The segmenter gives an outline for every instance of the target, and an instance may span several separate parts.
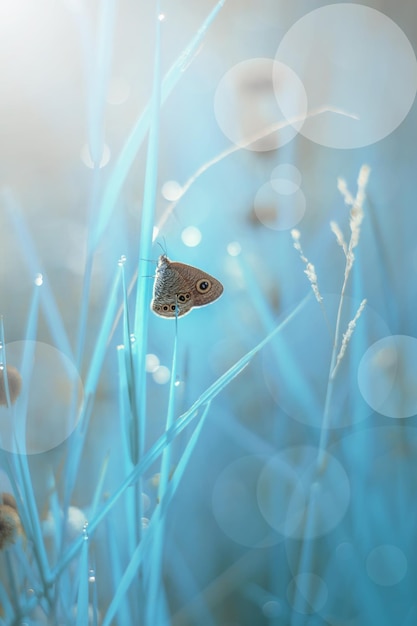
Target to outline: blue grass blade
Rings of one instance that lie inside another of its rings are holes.
[[[16,465],[20,468],[18,484],[23,488],[22,500],[25,512],[19,507],[19,512],[22,522],[26,519],[29,523],[25,529],[32,542],[32,548],[36,559],[44,590],[45,596],[49,598],[48,585],[50,578],[50,569],[43,539],[42,531],[29,469],[26,455],[18,455],[16,459]]]
[[[15,446],[16,452],[20,454],[26,454],[26,425],[30,387],[31,383],[36,342],[39,311],[39,299],[40,287],[35,285],[27,322],[25,336],[26,340],[24,346],[22,360],[18,368],[22,378],[23,384],[21,393],[16,404],[12,409],[17,414],[15,422],[17,428],[14,432]]]
[[[204,408],[204,410],[186,446],[186,447],[177,464],[175,470],[160,502],[159,509],[161,518],[166,514],[166,510],[174,495],[179,485],[187,467],[201,433],[211,406],[211,402],[208,402]]]
[[[89,544],[87,533],[83,538],[83,543],[81,551],[80,560],[78,567],[79,577],[79,582],[77,606],[76,626],[84,626],[88,623],[89,587],[89,568],[88,564]]]
[[[157,0],[154,13],[155,31],[154,75],[151,103],[151,114],[145,177],[139,249],[138,276],[146,276],[146,265],[151,253],[152,239],[157,188],[160,122],[161,86],[161,58],[160,39],[161,23],[158,18],[160,11],[160,4]],[[132,461],[136,464],[143,453],[146,433],[146,423],[147,391],[145,362],[146,358],[150,293],[150,281],[146,279],[138,280],[135,309],[134,336],[141,340],[135,351],[135,367],[137,374],[136,396],[135,405],[136,411],[132,414],[133,424],[133,433],[138,439],[133,443],[136,454]]]
[[[146,135],[151,119],[151,106],[149,103],[140,117],[127,140],[103,191],[101,209],[94,236],[93,249],[95,249],[109,221],[115,207],[122,188],[139,149]],[[225,0],[220,0],[215,6],[195,35],[173,64],[162,82],[161,93],[161,102],[164,102],[197,54],[207,31],[225,3]]]
[[[174,422],[175,418],[175,398],[177,371],[178,334],[178,316],[175,319],[175,331],[170,382],[165,432],[170,430]],[[169,479],[171,468],[171,445],[167,445],[162,453],[160,479],[158,493],[160,500],[163,498]]]
[[[63,522],[61,506],[60,504],[54,474],[50,468],[48,483],[48,490],[50,494],[49,499],[49,514],[51,515],[54,529],[53,536],[53,542],[55,553],[55,558],[59,554],[60,546],[62,545],[63,537]]]
[[[96,486],[94,492],[91,506],[89,512],[89,517],[94,517],[98,508],[99,503],[102,499],[104,490],[104,483],[108,467],[110,455],[110,452],[108,452],[105,457],[101,468]]]
[[[77,364],[81,366],[87,328],[87,322],[89,299],[94,252],[93,237],[99,204],[103,173],[100,167],[104,146],[104,126],[105,96],[111,68],[112,43],[115,14],[115,0],[101,1],[98,35],[97,56],[94,60],[94,50],[91,44],[92,36],[91,29],[87,29],[84,22],[79,24],[88,70],[86,79],[91,88],[88,100],[88,143],[90,156],[93,163],[92,182],[89,203],[89,235],[87,245],[87,255],[84,274],[83,287],[79,320],[77,351]]]
[[[126,374],[125,346],[118,346],[117,354],[118,358],[119,384],[119,412],[121,428],[122,447],[122,455],[124,467],[124,475],[129,474],[133,467],[132,458],[131,417],[128,386]],[[133,489],[126,492],[126,518],[130,520],[136,518],[140,519],[142,517],[141,504],[137,499],[136,493]],[[127,539],[130,552],[133,551],[138,539],[136,529],[134,525],[128,523],[127,528]]]
[[[135,372],[136,352],[137,347],[134,341],[134,337],[131,332],[131,328],[128,301],[128,295],[126,287],[124,264],[123,262],[122,269],[123,311],[123,342],[124,340],[123,352],[125,356],[125,364],[119,363],[119,373],[120,371],[119,385],[125,386],[125,390],[119,389],[119,396],[123,405],[128,404],[128,406],[122,406],[125,417],[124,423],[129,445],[128,455],[134,465],[139,457],[139,418],[137,406],[137,388]]]
[[[129,401],[129,388],[128,375],[126,371],[127,367],[126,361],[127,361],[125,344],[117,346],[118,375],[118,400],[121,436],[122,444],[123,448],[122,452],[123,458],[133,460],[131,433],[131,405]]]
[[[54,297],[33,242],[32,238],[27,228],[19,206],[13,196],[11,190],[2,190],[2,194],[11,224],[16,232],[20,243],[19,249],[24,251],[24,258],[30,275],[33,276],[36,270],[43,276],[42,295],[41,305],[43,314],[46,320],[54,342],[55,346],[65,354],[71,357],[72,351],[59,310]]]
[[[91,413],[93,401],[98,382],[107,348],[107,340],[109,336],[118,302],[117,297],[121,275],[120,271],[117,273],[110,291],[100,330],[96,341],[95,348],[90,364],[84,388],[84,398],[80,413],[79,426],[76,430],[73,437],[68,438],[68,452],[71,463],[67,464],[65,493],[64,497],[65,509],[69,504],[72,492],[76,480],[80,460]]]
[[[126,594],[134,577],[136,576],[140,565],[150,545],[150,533],[148,532],[150,527],[149,526],[147,531],[133,553],[128,565],[121,578],[118,586],[108,607],[106,614],[103,619],[102,626],[110,626],[115,615],[116,615],[119,606]]]
[[[162,607],[161,594],[164,588],[162,577],[162,559],[165,519],[161,515],[161,509],[159,505],[154,514],[157,519],[152,526],[153,538],[151,564],[149,571],[149,583],[146,590],[147,603],[146,601],[145,624],[151,625],[163,623],[157,619],[157,611]],[[175,386],[177,366],[178,324],[178,316],[175,317],[175,332],[172,362],[167,414],[165,430],[167,431],[173,426],[175,415]],[[160,477],[158,492],[159,499],[162,500],[168,484],[171,464],[171,446],[169,443],[162,452]],[[148,528],[148,534],[151,530]]]
[[[100,524],[124,492],[137,481],[140,476],[149,469],[168,444],[180,434],[192,421],[198,414],[198,409],[212,400],[247,366],[250,361],[269,341],[286,327],[290,321],[300,313],[311,297],[310,292],[293,310],[271,333],[240,359],[211,385],[190,408],[179,417],[168,431],[164,432],[146,453],[135,467],[119,486],[97,514],[89,523],[89,530],[90,536]],[[52,572],[56,578],[78,552],[81,546],[81,540],[78,540],[69,548]]]
[[[113,582],[113,588],[116,591],[123,574],[120,558],[120,550],[116,538],[118,534],[114,526],[114,523],[111,515],[106,519],[107,539],[109,554],[109,561],[111,564],[111,578]],[[132,624],[137,622],[132,620],[132,616],[130,612],[130,607],[129,602],[126,601],[126,596],[122,595],[118,604],[116,612],[118,616],[118,623],[123,624]]]
[[[76,354],[76,362],[78,367],[81,368],[83,361],[85,341],[87,330],[87,324],[92,273],[93,267],[94,255],[91,249],[91,236],[92,228],[91,224],[94,222],[95,212],[95,208],[98,202],[99,190],[101,182],[101,170],[94,170],[93,175],[92,188],[90,193],[91,197],[89,201],[89,213],[90,215],[86,257],[84,271],[81,300],[78,324]]]
[[[116,4],[115,0],[102,0],[100,4],[100,10],[98,32],[97,57],[89,83],[92,87],[89,98],[89,109],[88,132],[90,155],[95,167],[98,168],[102,159],[103,145],[105,100],[107,87],[112,65],[112,56],[114,28],[115,22]]]
[[[284,329],[287,324],[302,310],[307,302],[311,298],[309,293],[279,325],[266,336],[260,343],[247,353],[234,365],[224,374],[217,379],[200,397],[190,408],[184,415],[188,416],[204,404],[215,397],[225,387],[247,366],[252,359],[263,347],[269,343],[271,339]],[[180,420],[185,416],[181,416]]]

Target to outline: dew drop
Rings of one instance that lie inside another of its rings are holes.
[[[35,276],[34,282],[36,286],[41,286],[43,283],[43,276],[41,273],[37,273]]]

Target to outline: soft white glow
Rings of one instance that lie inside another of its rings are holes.
[[[154,381],[158,384],[165,384],[169,381],[170,377],[170,370],[165,366],[160,366],[152,373]]]
[[[43,275],[41,273],[37,273],[39,274],[36,274],[34,282],[36,286],[41,286],[43,283]]]
[[[145,366],[145,368],[147,372],[151,373],[155,372],[158,368],[160,364],[159,358],[154,354],[150,353],[146,355]]]
[[[229,255],[234,257],[239,255],[241,252],[241,246],[239,242],[235,241],[234,242],[230,242],[227,246],[227,251]]]
[[[181,186],[178,182],[174,180],[170,180],[165,182],[162,187],[161,192],[163,197],[169,201],[176,201],[182,196],[183,190]]]
[[[181,238],[184,244],[189,247],[194,247],[200,244],[202,237],[201,231],[197,227],[189,226],[184,229],[181,234]]]

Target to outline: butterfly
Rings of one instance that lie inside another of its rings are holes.
[[[190,312],[192,308],[206,305],[218,299],[223,291],[223,285],[216,279],[198,268],[178,262],[172,261],[164,254],[159,257],[156,272],[153,290],[153,298],[151,304],[151,308],[157,315],[168,318],[180,317]]]

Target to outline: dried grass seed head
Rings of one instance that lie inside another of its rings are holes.
[[[22,384],[22,380],[21,376],[19,372],[15,367],[7,364],[5,369],[4,366],[0,366],[0,405],[7,406],[6,381],[6,375],[7,377],[7,383],[10,401],[13,405],[20,393]]]
[[[15,508],[6,504],[0,504],[0,551],[15,543],[18,537],[24,535],[23,530],[19,516]]]

